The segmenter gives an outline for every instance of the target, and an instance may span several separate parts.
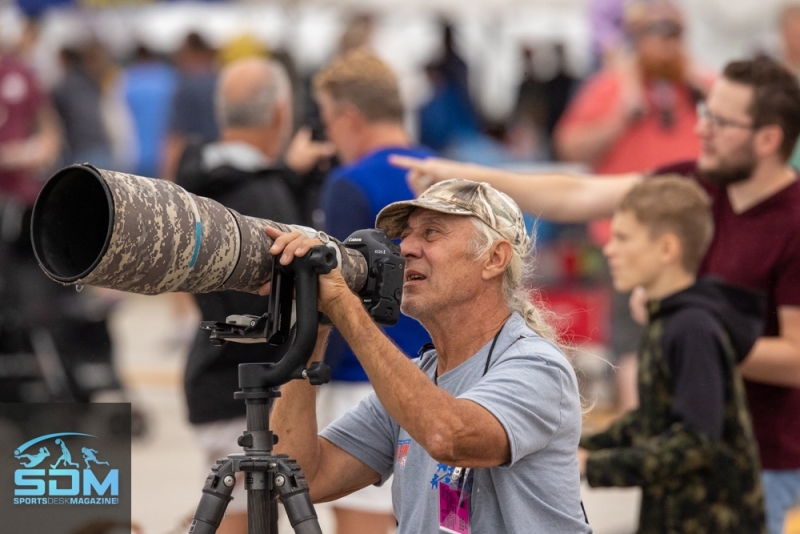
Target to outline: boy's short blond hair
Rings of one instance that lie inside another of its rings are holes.
[[[682,251],[681,263],[688,272],[695,273],[701,264],[713,236],[714,227],[711,210],[711,200],[701,186],[693,180],[677,175],[667,175],[647,179],[633,187],[624,197],[617,209],[618,212],[631,212],[641,224],[647,227],[654,238],[669,232],[675,234],[681,243]]]
[[[318,93],[326,93],[338,104],[346,103],[352,105],[370,122],[388,121],[402,123],[404,115],[404,110],[400,95],[397,76],[387,64],[368,50],[363,48],[352,50],[335,60],[316,75],[313,81],[314,90]]]

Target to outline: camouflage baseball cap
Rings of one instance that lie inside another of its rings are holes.
[[[521,253],[527,252],[530,242],[521,211],[515,202],[505,194],[493,188],[486,183],[459,179],[453,179],[437,183],[429,188],[417,199],[392,203],[381,210],[376,219],[376,227],[385,231],[390,238],[399,237],[405,226],[409,216],[415,208],[422,208],[443,213],[476,217],[496,231]]]

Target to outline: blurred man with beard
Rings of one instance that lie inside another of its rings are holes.
[[[755,433],[759,445],[769,533],[780,534],[786,511],[800,500],[800,309],[800,185],[797,172],[787,163],[800,133],[800,87],[797,80],[777,62],[766,58],[731,62],[710,91],[707,101],[700,106],[696,132],[702,144],[698,160],[657,170],[657,174],[676,171],[698,181],[711,196],[715,235],[698,273],[715,275],[723,281],[767,294],[767,310],[763,334],[739,368],[745,380]],[[609,216],[621,199],[644,175],[632,174],[605,179],[588,179],[566,175],[528,176],[434,159],[418,160],[394,158],[393,163],[412,169],[410,180],[417,190],[454,176],[488,183],[513,197],[523,210],[554,221],[573,222]]]
[[[616,54],[607,67],[589,79],[568,108],[555,131],[556,148],[560,159],[589,164],[597,174],[647,171],[681,158],[696,158],[699,154],[699,145],[693,133],[696,117],[695,106],[704,96],[711,82],[710,77],[703,77],[694,71],[685,53],[682,39],[683,21],[680,10],[668,0],[657,0],[653,2],[638,1],[627,7],[625,15],[626,28],[631,40],[632,51]]]

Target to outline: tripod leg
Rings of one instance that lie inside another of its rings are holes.
[[[227,506],[231,499],[231,494],[235,485],[235,475],[232,460],[219,460],[207,478],[203,490],[203,494],[196,510],[188,534],[215,534],[224,516]]]
[[[277,462],[277,473],[274,480],[275,487],[282,500],[292,527],[297,534],[322,534],[318,519],[309,495],[308,486],[305,478],[296,461],[284,458]]]

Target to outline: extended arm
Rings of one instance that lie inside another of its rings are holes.
[[[438,158],[419,159],[403,156],[391,156],[390,163],[410,170],[408,180],[413,190],[419,195],[433,183],[454,178],[460,178],[487,183],[513,198],[523,211],[556,222],[583,222],[611,216],[622,197],[642,178],[638,173],[612,176],[581,176],[566,174],[522,174],[471,164],[460,163]]]
[[[773,385],[800,388],[800,306],[782,306],[777,309],[780,328],[780,335],[776,337],[761,337],[739,368],[743,376],[749,380]]]

